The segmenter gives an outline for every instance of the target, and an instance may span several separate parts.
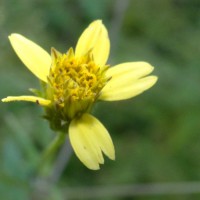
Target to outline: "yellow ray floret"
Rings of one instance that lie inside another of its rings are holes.
[[[47,78],[51,64],[51,56],[42,48],[41,47],[30,40],[19,34],[14,33],[9,36],[9,41],[10,39],[11,44],[15,51],[18,56],[28,69],[36,76],[43,81],[47,82]]]
[[[124,63],[117,65],[113,67],[108,70],[106,76],[111,78],[111,79],[105,86],[102,90],[99,99],[107,101],[112,101],[128,99],[133,97],[143,92],[151,87],[155,84],[157,80],[157,76],[145,76],[147,75],[153,71],[153,67],[149,64],[145,62],[132,62],[128,63]]]
[[[2,102],[6,102],[17,101],[27,101],[36,103],[42,106],[47,106],[51,104],[51,101],[46,99],[34,96],[9,96],[6,98],[2,99]]]
[[[102,66],[106,64],[109,55],[110,49],[110,41],[108,35],[108,33],[104,25],[103,25],[101,20],[97,20],[93,22],[88,26],[88,27],[82,34],[79,39],[76,46],[75,53],[76,56],[79,57],[86,55],[89,51],[91,51],[93,55],[95,63],[98,65]]]
[[[102,152],[111,159],[114,160],[115,158],[115,152],[111,137],[105,127],[94,117],[89,114],[84,114],[81,118],[75,119],[70,123],[69,130],[69,135],[72,146],[77,156],[83,163],[85,165],[90,169],[96,170],[99,169],[99,164],[103,164],[104,161],[103,158]]]

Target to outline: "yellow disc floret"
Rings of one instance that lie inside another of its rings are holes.
[[[52,114],[55,113],[60,120],[65,121],[69,121],[74,118],[90,110],[93,104],[97,99],[101,90],[105,85],[108,80],[105,76],[105,72],[109,66],[99,66],[95,64],[92,54],[89,51],[87,55],[77,58],[74,54],[72,47],[66,54],[62,54],[52,48],[52,64],[48,78],[48,82],[46,90],[46,94],[47,98],[51,100],[52,104],[47,110],[47,118],[50,113],[52,119]]]

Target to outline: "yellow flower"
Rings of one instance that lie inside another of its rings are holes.
[[[33,42],[19,34],[14,33],[9,36],[10,42],[16,53],[29,70],[42,81],[43,85],[42,91],[35,96],[12,96],[2,99],[3,102],[18,101],[27,101],[34,102],[44,107],[46,112],[45,118],[49,120],[52,129],[62,131],[69,132],[69,136],[71,144],[77,156],[87,168],[95,170],[99,169],[99,165],[104,163],[103,153],[111,159],[115,160],[115,152],[112,140],[106,128],[93,116],[89,113],[95,102],[99,100],[110,101],[122,100],[131,98],[139,94],[153,86],[157,80],[157,76],[146,76],[153,71],[153,67],[149,64],[145,62],[130,62],[119,64],[113,67],[109,67],[106,63],[109,55],[110,47],[110,43],[107,31],[101,20],[96,20],[89,25],[82,34],[79,39],[76,46],[75,51],[71,48],[67,52],[63,54],[52,48],[50,55],[42,48]]]

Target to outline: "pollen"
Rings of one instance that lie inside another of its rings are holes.
[[[52,64],[48,78],[49,87],[47,89],[47,93],[48,97],[52,100],[54,106],[61,112],[60,114],[64,120],[69,120],[82,113],[84,113],[90,110],[93,104],[97,99],[103,87],[104,87],[108,80],[105,76],[105,73],[109,66],[100,66],[96,65],[91,52],[81,57],[76,57],[72,48],[71,47],[66,54],[62,54],[52,48]]]

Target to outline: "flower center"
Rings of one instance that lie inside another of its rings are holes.
[[[87,55],[76,59],[72,48],[65,54],[61,54],[53,49],[52,54],[53,61],[49,76],[48,75],[49,87],[47,88],[47,92],[48,98],[53,102],[53,106],[57,109],[55,110],[60,113],[61,119],[66,121],[73,119],[75,116],[83,114],[84,112],[88,112],[95,101],[96,101],[101,90],[105,85],[107,80],[105,76],[105,72],[109,66],[100,66],[96,65],[92,56],[92,55],[89,51]]]

